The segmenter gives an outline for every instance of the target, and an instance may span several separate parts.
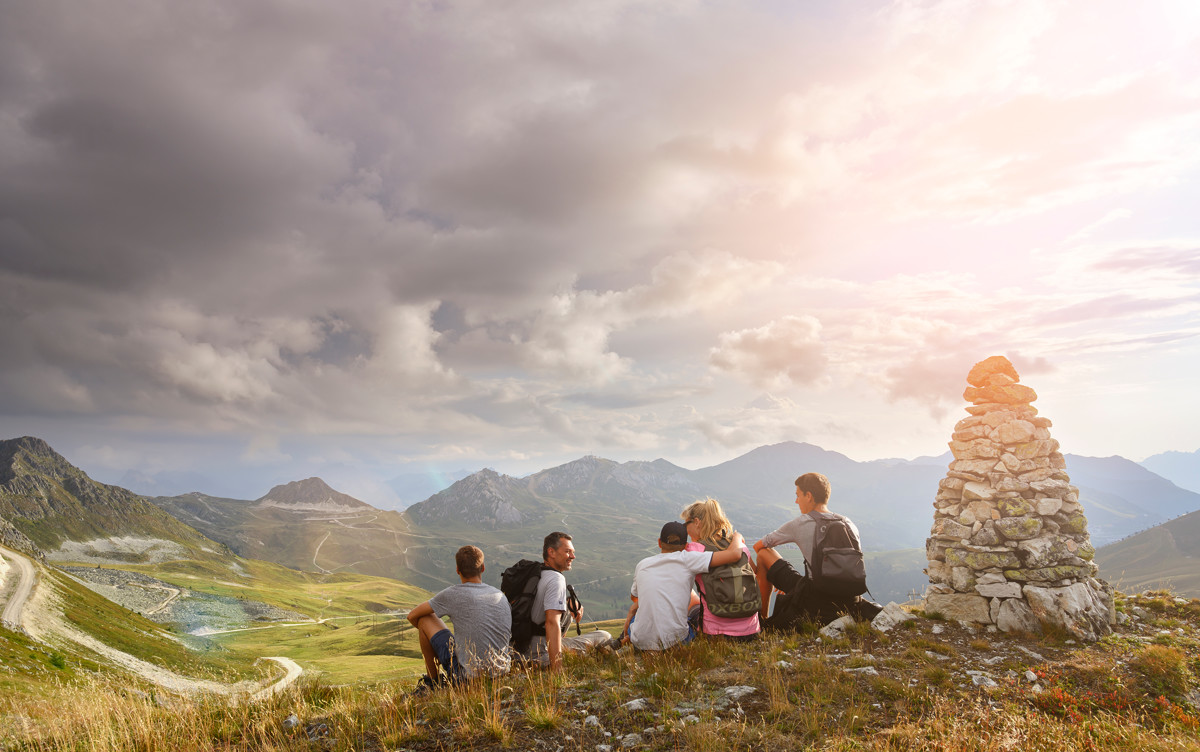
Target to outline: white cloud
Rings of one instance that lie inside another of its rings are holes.
[[[821,323],[813,316],[787,316],[758,328],[724,333],[719,336],[719,344],[710,351],[710,362],[717,369],[735,374],[764,389],[782,389],[795,385],[811,385],[817,383],[825,373],[827,360],[821,336]]]
[[[398,388],[408,388],[433,383],[439,386],[449,384],[456,376],[441,363],[434,347],[441,335],[431,327],[431,316],[437,302],[420,305],[408,305],[394,306],[380,313],[375,333],[374,349],[367,363],[367,369],[374,379],[396,380]]]
[[[517,338],[524,364],[533,370],[566,379],[601,384],[629,375],[634,363],[609,349],[610,337],[616,331],[657,319],[690,315],[732,303],[766,285],[780,272],[780,266],[773,262],[755,262],[725,253],[708,252],[701,254],[684,253],[666,258],[651,270],[649,283],[615,291],[571,290],[554,296],[531,316],[528,322],[505,322],[525,332]]]

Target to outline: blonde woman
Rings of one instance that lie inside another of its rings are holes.
[[[685,551],[723,550],[728,546],[734,532],[733,526],[716,500],[708,498],[690,503],[682,512],[681,517],[685,522],[690,541]],[[701,614],[703,634],[723,636],[730,639],[743,640],[753,640],[760,630],[759,616],[757,612],[738,617],[716,616],[711,609],[702,579],[704,575],[696,575],[696,583],[702,595]],[[743,552],[752,571],[755,565],[753,554],[743,545]],[[748,588],[756,590],[756,584],[751,580]]]

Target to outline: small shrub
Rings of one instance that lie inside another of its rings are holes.
[[[958,653],[957,649],[950,645],[927,638],[921,637],[913,639],[910,643],[910,649],[915,648],[920,650],[927,651],[950,657],[957,657]]]
[[[1174,598],[1169,592],[1161,590],[1155,591],[1147,591],[1141,594],[1138,601],[1139,604],[1148,610],[1161,614],[1166,612],[1174,605]]]
[[[951,679],[951,674],[947,669],[939,665],[930,665],[923,672],[923,677],[926,684],[933,687],[943,687],[949,684]]]
[[[871,684],[874,695],[880,700],[895,701],[906,697],[911,692],[906,685],[894,679],[884,676],[872,677]]]
[[[1159,645],[1148,645],[1130,661],[1129,666],[1135,672],[1138,685],[1146,692],[1153,695],[1163,695],[1170,698],[1180,698],[1187,694],[1192,677],[1187,664],[1187,658],[1183,652],[1177,648]]]

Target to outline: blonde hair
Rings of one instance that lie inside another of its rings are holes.
[[[716,500],[711,498],[694,501],[686,507],[681,514],[681,518],[686,522],[694,519],[698,521],[698,526],[696,541],[716,545],[726,546],[733,531],[731,523]]]

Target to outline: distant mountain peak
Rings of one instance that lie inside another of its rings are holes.
[[[30,472],[45,474],[58,479],[82,472],[72,466],[67,460],[52,449],[48,443],[38,437],[26,436],[13,439],[0,441],[0,485],[8,483],[18,476]]]
[[[172,541],[187,546],[200,547],[212,543],[144,498],[124,488],[96,482],[56,452],[43,439],[28,437],[0,441],[0,515],[17,530],[51,556],[67,541],[84,542],[107,538],[132,536]]]
[[[331,512],[359,511],[372,508],[368,504],[348,495],[335,490],[318,477],[314,477],[275,486],[256,502],[260,507],[271,507],[294,511],[308,511]]]
[[[516,497],[529,497],[525,482],[489,468],[485,468],[453,483],[450,487],[417,504],[410,506],[407,511],[420,524],[462,522],[491,529],[514,526],[521,523],[525,518],[513,502]]]

